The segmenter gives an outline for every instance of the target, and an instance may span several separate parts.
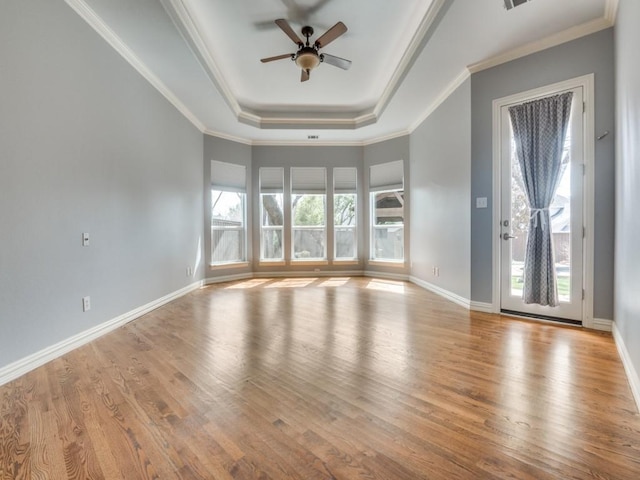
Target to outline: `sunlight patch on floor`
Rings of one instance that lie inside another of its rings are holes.
[[[349,280],[349,278],[330,278],[326,280],[319,284],[320,287],[338,287],[346,284]]]
[[[315,282],[319,278],[288,278],[283,280],[275,282],[269,285],[265,286],[265,288],[298,288],[305,287]]]
[[[247,289],[256,287],[264,284],[270,281],[269,279],[254,279],[246,281],[239,283],[235,283],[224,288],[228,289]]]
[[[378,290],[387,292],[405,294],[405,286],[404,282],[399,281],[385,280],[376,279],[369,281],[366,287],[368,289]]]

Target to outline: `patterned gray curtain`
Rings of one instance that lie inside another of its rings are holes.
[[[564,168],[562,164],[563,149],[568,128],[573,93],[569,92],[514,106],[509,109],[515,141],[517,158],[521,169],[524,187],[531,213],[525,254],[523,299],[525,303],[552,306],[558,306],[558,298],[549,208],[554,196]]]

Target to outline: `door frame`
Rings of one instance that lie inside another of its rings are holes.
[[[593,311],[594,285],[594,201],[595,194],[594,163],[595,141],[594,108],[594,73],[493,100],[493,175],[492,198],[493,209],[492,216],[492,263],[493,267],[492,284],[492,311],[500,314],[501,296],[500,286],[501,264],[501,210],[502,200],[501,195],[502,133],[501,111],[502,107],[553,95],[560,91],[582,87],[584,107],[583,130],[584,173],[583,194],[583,223],[584,227],[583,252],[583,286],[584,292],[582,310],[582,326],[588,328],[594,328]]]

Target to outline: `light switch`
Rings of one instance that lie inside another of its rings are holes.
[[[90,240],[89,233],[86,232],[82,234],[82,246],[88,247],[90,244]]]
[[[488,204],[488,202],[487,197],[477,197],[476,200],[476,208],[487,208]]]

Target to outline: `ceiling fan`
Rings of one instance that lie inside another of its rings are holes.
[[[306,43],[301,40],[285,19],[279,19],[274,22],[298,46],[297,52],[290,54],[285,54],[261,59],[261,62],[265,63],[277,60],[288,58],[295,62],[297,66],[301,68],[301,83],[310,79],[310,71],[323,62],[346,70],[350,68],[352,61],[324,53],[319,53],[319,49],[324,47],[336,39],[347,31],[347,27],[341,22],[339,22],[328,30],[311,44],[309,38],[313,35],[314,31],[312,27],[306,25],[302,29],[302,33],[306,38]]]

